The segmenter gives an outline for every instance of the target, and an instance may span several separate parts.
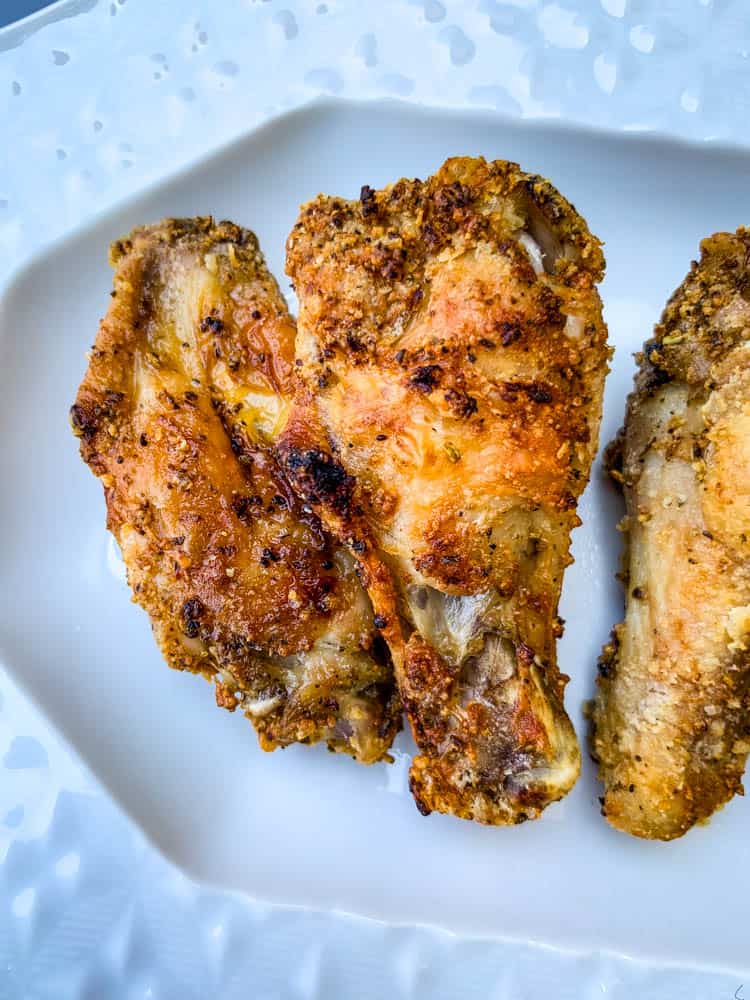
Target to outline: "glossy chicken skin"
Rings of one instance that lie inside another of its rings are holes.
[[[595,453],[608,351],[597,286],[604,268],[601,248],[573,207],[547,182],[509,163],[463,158],[449,160],[429,181],[403,180],[382,191],[363,187],[359,201],[321,196],[304,206],[288,240],[287,266],[300,302],[297,350],[303,387],[282,439],[285,462],[298,490],[359,559],[381,630],[392,652],[403,703],[420,751],[411,769],[411,788],[422,813],[436,810],[487,823],[508,824],[531,818],[570,789],[579,773],[580,753],[575,733],[562,704],[565,678],[557,668],[555,642],[563,627],[556,611],[578,502]]]
[[[750,231],[741,228],[736,234],[718,233],[702,242],[701,258],[669,301],[653,337],[638,357],[640,368],[628,403],[624,427],[608,454],[614,477],[622,484],[626,503],[626,614],[602,655],[595,713],[594,750],[605,787],[603,813],[612,825],[636,836],[669,840],[680,836],[743,790],[741,780],[750,746],[750,308]]]
[[[263,749],[324,739],[329,746],[369,763],[386,755],[401,717],[388,656],[373,624],[372,607],[354,572],[354,560],[325,534],[317,518],[297,500],[270,449],[288,414],[295,330],[276,283],[267,270],[254,235],[230,223],[198,217],[141,228],[113,246],[114,289],[71,414],[83,458],[104,485],[108,526],[119,542],[135,600],[149,613],[155,637],[169,665],[215,679],[217,703],[231,710],[239,706],[255,725]]]

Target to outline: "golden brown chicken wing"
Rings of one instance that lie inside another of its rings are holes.
[[[215,679],[217,703],[231,710],[239,706],[256,726],[263,749],[320,740],[367,763],[384,757],[400,722],[389,659],[373,625],[372,607],[356,576],[352,557],[325,534],[316,516],[296,499],[270,449],[289,409],[295,328],[276,284],[266,269],[255,235],[229,223],[204,219],[172,220],[137,230],[111,248],[115,274],[111,305],[102,323],[71,416],[84,459],[104,485],[108,526],[120,544],[135,600],[149,613],[156,639],[170,666]]]
[[[580,756],[576,735],[562,705],[566,679],[557,668],[555,642],[562,628],[556,612],[577,504],[595,453],[608,351],[596,284],[603,274],[603,253],[582,219],[549,183],[509,163],[463,158],[450,160],[427,182],[403,180],[380,192],[364,187],[358,202],[321,196],[304,206],[288,241],[287,267],[300,301],[297,352],[304,385],[282,440],[286,465],[298,489],[359,559],[380,627],[391,649],[403,702],[421,753],[411,767],[411,787],[421,812],[437,810],[488,823],[507,824],[531,818],[568,791],[578,776]]]
[[[654,336],[638,357],[640,368],[628,403],[624,429],[608,453],[614,477],[623,484],[626,503],[626,613],[624,623],[617,626],[600,662],[594,745],[605,790],[603,813],[615,827],[638,836],[668,840],[680,836],[742,790],[741,780],[750,746],[750,230],[740,229],[736,234],[720,233],[702,241],[701,258],[669,301]]]

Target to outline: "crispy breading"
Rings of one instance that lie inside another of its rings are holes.
[[[114,290],[71,414],[83,458],[104,485],[108,526],[120,544],[135,600],[149,613],[155,637],[169,665],[214,679],[218,705],[232,710],[239,706],[255,725],[263,749],[320,740],[367,763],[385,757],[401,717],[388,655],[374,627],[371,604],[355,573],[352,557],[325,534],[316,516],[296,498],[271,450],[274,438],[284,423],[290,406],[295,328],[276,283],[267,270],[254,235],[230,223],[199,219],[171,220],[137,230],[113,246]]]
[[[593,746],[605,790],[602,811],[612,825],[635,836],[667,840],[680,836],[742,791],[741,780],[750,746],[750,286],[750,230],[740,228],[736,234],[719,233],[701,242],[701,258],[669,301],[652,338],[637,357],[640,368],[628,402],[624,428],[607,453],[613,475],[623,486],[626,504],[626,611],[600,661]]]
[[[512,163],[460,158],[447,161],[428,181],[402,180],[381,191],[363,187],[359,201],[320,196],[304,206],[288,240],[287,266],[300,302],[297,351],[304,386],[280,443],[291,478],[327,525],[356,554],[383,633],[392,651],[402,699],[420,751],[411,768],[411,788],[421,812],[436,810],[487,823],[508,824],[531,818],[570,789],[579,773],[580,750],[563,704],[565,678],[557,668],[555,642],[563,627],[556,613],[577,505],[595,455],[608,350],[597,287],[605,266],[599,244],[571,205],[544,179],[526,174]]]

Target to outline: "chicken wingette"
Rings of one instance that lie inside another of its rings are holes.
[[[563,625],[556,612],[578,500],[595,456],[608,351],[597,285],[605,267],[599,243],[570,204],[546,181],[506,162],[457,157],[426,181],[402,180],[379,192],[365,186],[358,201],[321,196],[304,206],[288,240],[287,267],[300,302],[297,351],[303,385],[281,442],[285,463],[296,487],[357,558],[376,613],[375,620],[392,651],[400,692],[420,752],[412,764],[410,782],[418,807],[494,824],[513,824],[532,818],[571,788],[579,772],[581,752],[562,702],[566,677],[558,671],[555,646]]]
[[[594,715],[594,751],[605,788],[602,811],[612,825],[636,836],[669,840],[680,836],[743,790],[741,781],[750,745],[750,230],[740,228],[736,234],[720,233],[702,241],[700,259],[670,299],[654,335],[638,357],[640,368],[628,402],[624,428],[608,453],[612,474],[623,486],[626,504],[626,614],[601,657]]]
[[[295,329],[276,283],[267,270],[254,235],[230,223],[199,219],[171,220],[137,230],[111,247],[115,287],[71,415],[83,458],[104,486],[108,526],[119,543],[135,599],[149,614],[155,637],[169,665],[214,679],[218,705],[241,710],[253,721],[263,749],[320,740],[367,763],[385,756],[401,718],[388,655],[374,625],[371,605],[355,574],[353,558],[325,534],[316,516],[295,497],[270,449],[289,409]]]

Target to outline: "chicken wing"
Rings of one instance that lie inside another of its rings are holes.
[[[626,614],[601,657],[594,717],[594,750],[605,787],[603,813],[613,826],[637,836],[667,840],[680,836],[742,790],[741,780],[750,746],[750,394],[750,230],[740,229],[736,234],[718,233],[702,242],[701,258],[669,301],[654,336],[638,357],[640,368],[628,402],[624,428],[608,453],[613,475],[623,486],[626,504]]]
[[[214,678],[218,705],[233,710],[238,705],[255,725],[263,749],[325,739],[330,747],[370,763],[386,755],[401,718],[388,653],[374,626],[371,604],[356,575],[353,558],[325,534],[316,516],[297,500],[270,448],[289,411],[295,328],[276,283],[267,270],[254,235],[230,223],[199,217],[140,228],[111,248],[115,275],[111,306],[101,325],[71,416],[83,458],[104,486],[108,526],[120,544],[135,600],[149,613],[155,637],[170,666]]]
[[[545,180],[524,173],[513,163],[457,157],[427,181],[403,180],[379,192],[363,186],[359,201],[320,196],[304,206],[288,240],[287,267],[300,301],[297,352],[304,385],[281,441],[288,474],[326,524],[357,555],[376,613],[375,620],[391,649],[403,703],[420,751],[411,768],[411,785],[418,807],[498,825],[531,819],[570,789],[579,773],[580,753],[575,733],[563,706],[564,677],[557,668],[555,642],[563,627],[556,610],[578,501],[595,454],[608,352],[596,284],[604,272],[601,248],[573,207]]]

